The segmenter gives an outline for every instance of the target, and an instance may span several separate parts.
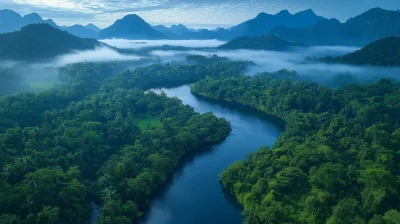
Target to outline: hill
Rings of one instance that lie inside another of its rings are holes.
[[[93,31],[98,33],[99,31],[100,33],[101,29],[93,24],[91,23],[87,24],[85,27],[84,25],[85,28]]]
[[[210,39],[231,40],[234,38],[244,36],[260,36],[269,33],[273,28],[278,26],[295,27],[306,27],[315,25],[317,22],[326,20],[326,18],[317,15],[310,9],[293,14],[289,13],[286,9],[274,15],[265,13],[258,14],[255,18],[251,19],[229,29],[219,28],[220,29],[210,30],[204,29],[198,30],[190,29],[181,24],[175,26],[167,27],[160,25],[154,27],[155,29],[164,34],[169,38],[174,39]]]
[[[74,25],[70,27],[66,27],[64,30],[75,36],[85,38],[97,38],[99,33],[99,31],[95,31],[86,27],[85,27],[81,25]]]
[[[29,15],[22,16],[14,11],[7,9],[3,9],[5,10],[0,10],[0,33],[17,31],[18,30],[27,25],[32,24],[45,23],[57,28],[59,28],[54,22],[54,21],[50,19],[46,20],[42,19],[37,13],[27,14]]]
[[[5,60],[30,61],[47,59],[62,54],[68,53],[74,50],[84,50],[93,49],[97,46],[101,46],[100,42],[93,39],[85,39],[73,36],[65,31],[62,31],[47,24],[32,24],[22,28],[20,31],[9,33],[0,34],[0,59]]]
[[[260,50],[283,51],[288,50],[293,47],[303,46],[304,45],[300,43],[290,42],[284,40],[271,34],[261,36],[257,37],[250,37],[246,36],[237,38],[225,44],[220,46],[219,49],[245,49]]]
[[[305,28],[300,28],[278,27],[273,29],[270,33],[289,41],[300,41],[307,44],[314,45],[342,45],[363,46],[378,39],[390,36],[396,36],[400,35],[400,11],[392,11],[379,8],[374,8],[358,16],[350,19],[344,23],[342,23],[335,19],[327,20],[322,20],[318,22],[313,26]]]
[[[169,38],[167,39],[180,39],[183,33],[193,32],[193,30],[181,24],[178,25],[173,25],[169,27],[162,25],[153,26],[154,29],[164,34]]]
[[[293,27],[307,27],[315,25],[317,22],[326,20],[324,17],[318,16],[310,9],[302,11],[295,14],[291,14],[286,9],[281,11],[275,15],[265,13],[261,13],[255,18],[242,23],[236,26],[231,29],[231,34],[233,37],[244,36],[260,36],[268,33],[274,28],[278,26]]]
[[[105,39],[106,38],[114,38],[137,39],[166,39],[167,37],[166,35],[154,29],[140,17],[134,14],[128,15],[121,19],[117,20],[114,24],[107,28],[102,30],[99,34],[99,38]]]
[[[350,64],[365,65],[392,66],[400,66],[400,37],[389,37],[382,39],[378,40],[370,44],[355,52],[346,55],[341,57],[333,58],[326,58],[325,60],[332,62],[346,63]]]

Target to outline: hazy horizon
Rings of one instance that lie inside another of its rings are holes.
[[[179,24],[183,24],[191,28],[202,28],[213,29],[219,27],[228,28],[253,18],[262,12],[271,14],[275,14],[282,10],[288,10],[293,14],[307,9],[311,9],[318,15],[328,18],[335,18],[343,22],[350,18],[358,15],[374,7],[380,7],[389,10],[399,10],[397,0],[387,0],[378,2],[371,0],[364,1],[359,5],[360,1],[330,1],[326,0],[322,1],[314,1],[310,2],[306,0],[297,1],[291,0],[280,1],[276,0],[267,1],[263,0],[257,0],[249,2],[244,2],[232,0],[204,1],[200,3],[192,0],[186,1],[181,0],[155,1],[126,1],[118,0],[110,2],[105,0],[87,1],[77,1],[55,0],[50,2],[41,0],[0,0],[0,9],[11,9],[23,15],[33,13],[37,13],[46,19],[51,19],[61,26],[70,26],[76,24],[84,25],[91,23],[101,28],[105,28],[111,25],[114,21],[123,17],[129,14],[137,14],[152,25],[164,25],[169,26]]]

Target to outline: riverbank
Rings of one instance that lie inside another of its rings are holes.
[[[274,119],[250,108],[240,107],[206,99],[196,96],[190,92],[190,85],[184,85],[179,87],[159,89],[154,91],[160,94],[163,90],[168,97],[177,97],[185,104],[194,108],[196,112],[203,113],[211,111],[216,116],[225,118],[232,124],[232,131],[224,141],[214,146],[210,150],[188,156],[177,169],[167,183],[154,196],[150,203],[151,207],[140,221],[143,224],[182,224],[191,223],[195,224],[210,223],[229,223],[238,224],[242,222],[242,209],[233,196],[222,187],[218,175],[236,161],[246,159],[246,155],[257,151],[260,146],[272,146],[278,138],[283,129],[282,125],[278,125]]]

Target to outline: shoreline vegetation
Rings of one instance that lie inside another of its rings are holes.
[[[332,89],[312,83],[302,83],[287,79],[275,79],[275,75],[266,73],[253,77],[249,76],[209,78],[197,82],[192,88],[192,92],[206,97],[233,102],[252,107],[270,115],[277,116],[286,121],[286,129],[272,149],[263,147],[257,152],[249,156],[248,160],[238,162],[232,165],[219,176],[225,188],[235,195],[238,201],[244,208],[244,223],[373,223],[396,223],[400,215],[396,201],[394,197],[398,194],[397,181],[399,158],[395,150],[399,143],[399,135],[400,87],[391,81],[384,78],[376,83],[368,85],[351,84],[337,89]]]
[[[231,126],[225,119],[215,117],[212,113],[198,114],[191,107],[182,105],[181,100],[145,91],[145,87],[162,82],[173,84],[185,80],[192,80],[192,76],[205,77],[207,73],[214,71],[238,73],[245,67],[246,63],[222,62],[211,62],[219,58],[215,57],[200,64],[189,66],[155,65],[124,72],[111,76],[117,65],[104,63],[80,63],[60,68],[63,78],[70,83],[38,93],[24,93],[0,97],[1,110],[0,163],[2,168],[0,186],[0,208],[2,212],[0,219],[10,223],[51,223],[82,223],[90,219],[91,203],[94,201],[102,207],[97,223],[131,223],[136,221],[147,207],[151,196],[166,180],[183,156],[200,147],[209,147],[224,140],[230,132]]]
[[[225,101],[232,105],[250,107],[284,121],[285,130],[272,149],[264,148],[249,156],[248,160],[235,163],[220,175],[223,186],[234,194],[244,209],[244,223],[378,223],[389,224],[400,216],[396,202],[399,157],[395,149],[400,143],[400,93],[399,86],[391,80],[384,79],[369,85],[350,84],[334,89],[311,82],[302,82],[296,73],[286,70],[270,73],[261,73],[253,77],[242,75],[251,62],[239,61],[235,62],[216,55],[209,57],[191,55],[186,58],[188,65],[157,64],[113,74],[120,68],[118,63],[80,63],[60,67],[60,77],[67,83],[38,93],[28,92],[0,97],[0,166],[2,170],[0,174],[0,219],[10,223],[82,223],[90,219],[91,203],[95,202],[102,207],[97,223],[134,223],[143,215],[152,196],[165,182],[184,156],[202,147],[216,144],[224,140],[232,130],[229,122],[210,113],[199,114],[176,98],[168,98],[163,92],[159,95],[145,90],[157,87],[197,82],[190,88],[195,95]]]

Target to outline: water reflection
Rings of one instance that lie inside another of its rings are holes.
[[[232,131],[225,141],[208,149],[200,150],[193,154],[186,156],[182,161],[172,176],[162,188],[160,191],[155,194],[150,207],[143,218],[140,223],[157,224],[180,224],[227,223],[238,224],[242,222],[241,212],[241,208],[232,195],[225,191],[222,187],[219,181],[218,174],[236,161],[246,159],[245,155],[254,152],[261,146],[272,146],[282,131],[282,123],[256,111],[223,103],[197,97],[190,93],[190,85],[185,85],[180,87],[165,89],[158,89],[153,91],[159,93],[163,90],[169,97],[178,97],[183,103],[191,106],[198,112],[203,113],[211,111],[218,117],[225,117],[232,125]]]

